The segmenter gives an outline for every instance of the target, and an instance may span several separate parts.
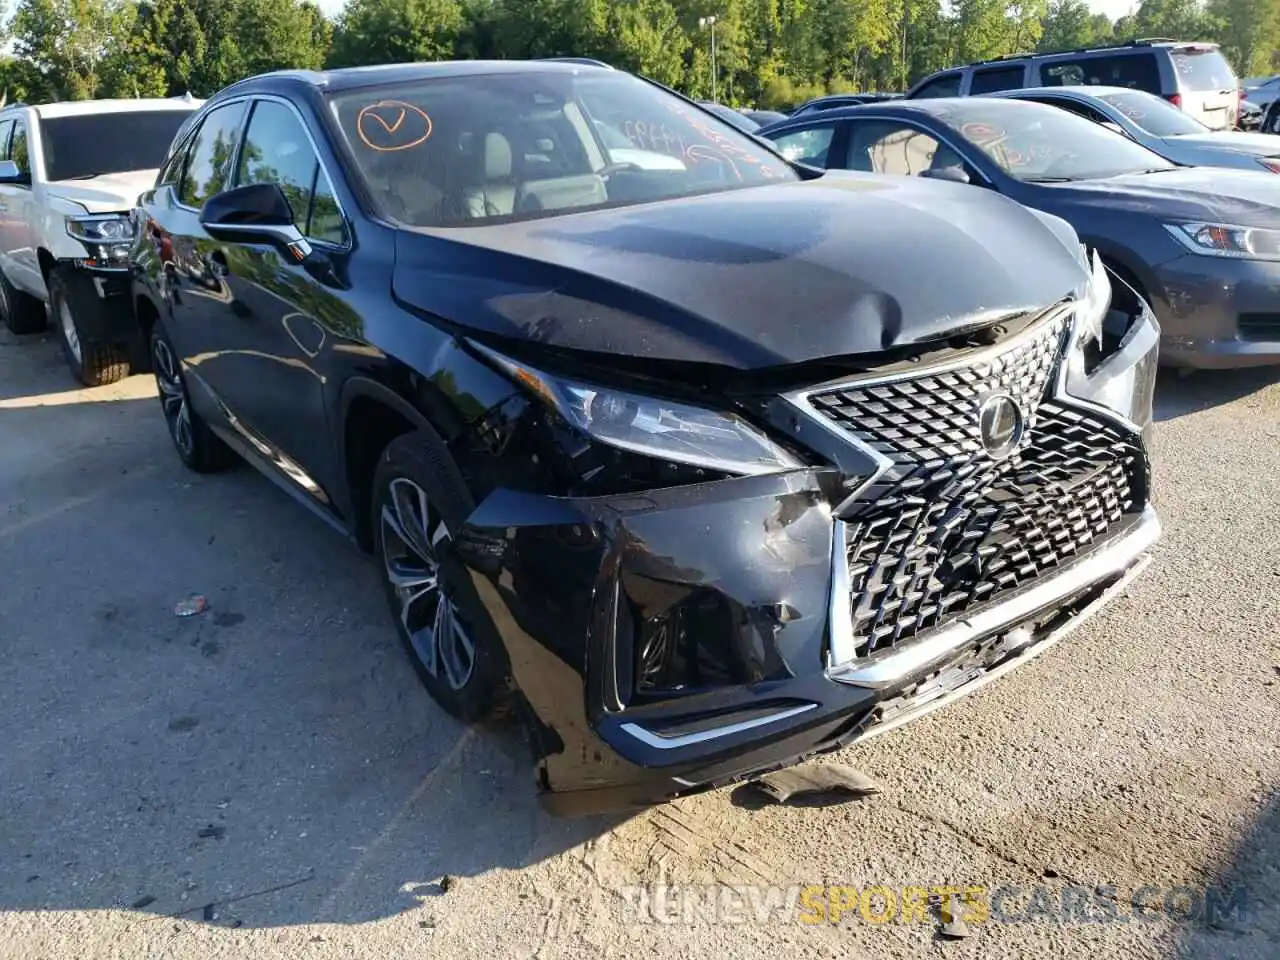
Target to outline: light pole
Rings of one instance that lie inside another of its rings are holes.
[[[699,27],[703,29],[709,29],[710,33],[711,82],[711,102],[717,102],[717,78],[716,55],[715,26],[718,18],[713,15],[699,18]]]

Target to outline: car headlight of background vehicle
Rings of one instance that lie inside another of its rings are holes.
[[[1165,224],[1170,233],[1192,252],[1202,255],[1261,260],[1280,260],[1280,230],[1273,229],[1201,222]]]
[[[1152,423],[1152,403],[1158,363],[1159,326],[1149,307],[1138,298],[1141,308],[1136,317],[1111,308],[1112,286],[1107,270],[1094,251],[1089,284],[1077,304],[1073,338],[1068,354],[1065,388],[1069,395],[1110,409],[1145,431]]]
[[[66,232],[84,246],[88,255],[86,259],[88,266],[124,266],[127,262],[135,229],[128,214],[67,216],[66,221]]]
[[[657,459],[739,475],[753,475],[777,472],[804,467],[803,463],[757,428],[734,413],[703,408],[550,375],[477,345],[482,353],[559,414],[571,426],[602,444]]]

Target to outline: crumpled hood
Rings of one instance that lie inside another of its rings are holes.
[[[1180,135],[1168,138],[1171,143],[1192,145],[1198,148],[1248,154],[1258,156],[1280,156],[1280,139],[1272,134],[1266,134],[1228,131],[1213,133]]]
[[[1244,226],[1275,227],[1280,224],[1280,176],[1263,170],[1253,171],[1213,167],[1189,167],[1149,174],[1138,174],[1072,183],[1044,185],[1065,200],[1064,193],[1077,201],[1114,210],[1127,210],[1173,220],[1220,222]]]
[[[814,180],[499,225],[403,231],[398,235],[393,291],[405,303],[477,333],[599,353],[722,364],[740,370],[866,353],[931,340],[1012,312],[1042,308],[1075,292],[1087,278],[1075,246],[1026,208],[982,188],[938,181],[841,173]]]
[[[46,191],[50,194],[83,205],[91,213],[121,212],[133,209],[140,195],[154,186],[158,171],[152,169],[104,175],[90,179],[55,181],[46,184]]]

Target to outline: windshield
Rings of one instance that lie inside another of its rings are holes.
[[[798,179],[797,174],[776,155],[751,137],[664,90],[622,72],[582,69],[562,72],[525,72],[439,79],[341,92],[330,97],[331,107],[354,156],[359,173],[387,216],[412,226],[466,226],[501,220],[543,217],[590,207],[618,206]]]
[[[40,119],[40,125],[46,180],[55,181],[157,169],[165,156],[178,129],[193,111],[182,109],[104,113]]]
[[[1193,91],[1223,91],[1236,88],[1237,82],[1234,72],[1225,57],[1216,49],[1178,51],[1173,56],[1173,63],[1180,88]]]
[[[1139,91],[1104,95],[1099,98],[1116,108],[1135,125],[1153,136],[1162,137],[1205,133],[1210,129],[1187,113],[1158,97]]]
[[[958,101],[938,114],[942,120],[981,150],[1009,176],[1025,182],[1095,179],[1151,170],[1175,169],[1174,165],[1129,139],[1085,118],[1055,107],[1013,100],[984,100]]]
[[[730,107],[714,102],[701,102],[700,106],[708,110],[727,122],[746,132],[752,132],[760,128],[760,124],[744,114]]]

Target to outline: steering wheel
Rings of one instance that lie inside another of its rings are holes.
[[[614,162],[607,164],[596,172],[597,175],[603,178],[607,178],[614,173],[621,172],[643,172],[644,168],[633,162]]]

